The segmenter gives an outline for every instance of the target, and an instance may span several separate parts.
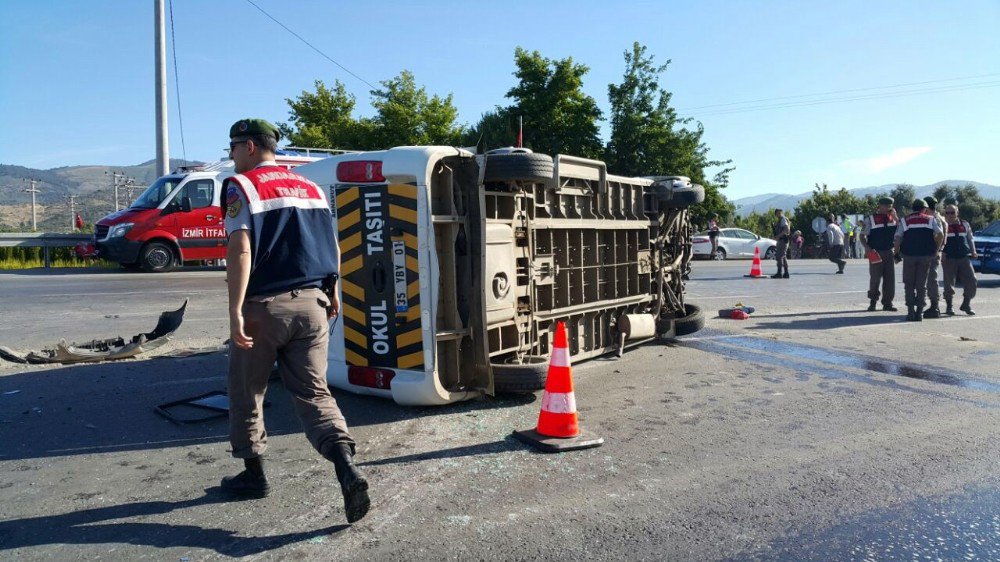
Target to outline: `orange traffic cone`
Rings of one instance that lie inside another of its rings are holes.
[[[759,247],[755,247],[755,250],[751,269],[749,274],[744,277],[757,278],[763,277],[761,266],[760,252]]]
[[[601,446],[604,442],[602,438],[582,434],[579,427],[572,376],[572,371],[566,330],[564,322],[558,322],[538,421],[536,430],[514,431],[514,437],[546,452],[557,452]]]

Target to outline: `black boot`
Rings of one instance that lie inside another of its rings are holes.
[[[349,523],[353,523],[363,518],[367,513],[370,507],[370,499],[368,493],[368,483],[357,467],[353,464],[351,446],[343,443],[338,443],[325,457],[334,464],[337,477],[340,484],[344,499],[346,516]]]
[[[867,310],[867,311],[872,312],[876,311],[877,307],[877,299],[870,299],[870,304]]]
[[[775,274],[770,277],[776,279],[780,279],[782,278],[782,274],[780,270]]]
[[[924,310],[922,306],[918,306],[914,307],[914,321],[920,322],[924,318],[923,314]]]
[[[910,305],[907,305],[907,314],[906,321],[914,321],[914,307]]]
[[[782,278],[787,279],[789,278],[789,273],[787,269],[787,267],[782,275]]]
[[[270,494],[270,486],[264,473],[261,456],[249,459],[244,459],[245,470],[234,476],[227,476],[222,479],[221,487],[224,492],[244,498],[264,498]]]
[[[941,316],[940,311],[938,305],[938,301],[931,301],[931,305],[923,314],[923,318],[938,318]]]
[[[975,312],[971,308],[971,303],[970,299],[965,299],[964,297],[962,304],[959,309],[963,311],[968,315],[975,315]]]
[[[953,308],[953,303],[951,298],[946,298],[945,301],[946,305],[946,309],[945,314],[949,316],[954,316],[955,312]]]
[[[884,304],[882,308],[883,311],[888,311],[893,312],[898,311],[898,308],[892,305],[892,303],[888,303],[890,304]]]

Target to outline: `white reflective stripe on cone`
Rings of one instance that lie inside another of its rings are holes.
[[[570,356],[568,348],[554,347],[552,353],[550,360],[550,365],[562,367],[571,367]]]
[[[574,393],[551,393],[546,391],[543,395],[541,409],[550,413],[563,414],[576,413],[576,408],[575,397]]]

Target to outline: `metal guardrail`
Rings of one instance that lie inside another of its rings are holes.
[[[50,255],[50,248],[71,247],[81,242],[93,241],[93,233],[74,234],[66,233],[0,233],[0,247],[39,247],[43,248],[44,267],[48,268],[51,264]]]

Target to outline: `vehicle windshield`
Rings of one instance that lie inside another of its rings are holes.
[[[996,221],[988,226],[980,232],[980,235],[985,236],[989,236],[1000,237],[1000,221]]]
[[[139,209],[150,209],[158,207],[169,194],[176,188],[183,178],[171,177],[161,177],[153,184],[148,187],[130,206],[130,208]]]

